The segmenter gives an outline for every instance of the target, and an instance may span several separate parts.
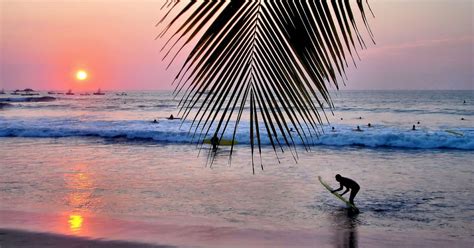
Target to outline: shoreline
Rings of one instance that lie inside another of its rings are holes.
[[[151,248],[174,247],[350,247],[470,247],[474,243],[474,239],[442,236],[436,233],[410,230],[405,232],[376,230],[368,228],[338,228],[333,226],[328,228],[311,230],[305,229],[253,228],[233,226],[220,220],[214,222],[210,219],[191,216],[169,217],[165,216],[149,221],[136,221],[97,217],[86,217],[83,224],[82,229],[74,230],[73,222],[57,223],[66,220],[62,214],[50,214],[0,210],[0,248],[17,247],[106,247],[132,248],[139,247]]]
[[[0,247],[4,248],[8,248],[12,247],[19,248],[35,247],[39,248],[56,247],[86,247],[93,248],[91,247],[112,248],[171,248],[176,246],[159,245],[135,242],[116,240],[88,239],[88,238],[50,233],[33,232],[21,230],[9,229],[4,229],[0,228]]]

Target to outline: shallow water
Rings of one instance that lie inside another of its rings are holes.
[[[473,232],[474,209],[472,188],[474,155],[468,152],[447,150],[419,151],[384,149],[346,148],[318,148],[309,153],[300,152],[298,165],[289,154],[281,158],[281,164],[276,164],[270,150],[264,152],[265,170],[252,175],[248,152],[243,148],[238,149],[230,167],[227,156],[218,156],[211,167],[205,167],[207,157],[205,152],[198,157],[195,146],[173,145],[158,145],[150,143],[112,143],[94,138],[79,140],[70,138],[56,139],[3,138],[0,148],[5,152],[2,159],[2,172],[0,176],[1,209],[59,213],[82,216],[94,216],[145,221],[165,215],[187,215],[214,218],[241,227],[279,229],[311,229],[332,226],[344,228],[346,221],[339,221],[345,205],[324,189],[317,180],[318,174],[335,187],[334,174],[338,173],[357,180],[362,188],[355,201],[362,212],[354,220],[358,227],[364,229],[402,231],[431,231],[447,237],[472,238]]]

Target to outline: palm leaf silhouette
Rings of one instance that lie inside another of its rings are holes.
[[[188,0],[186,1],[168,1],[161,7],[167,12],[159,23],[163,28],[157,38],[166,38],[166,42],[162,49],[164,60],[168,60],[170,65],[188,44],[196,43],[174,79],[176,97],[180,95],[179,112],[184,118],[191,121],[190,133],[198,140],[217,134],[221,140],[225,133],[235,139],[239,126],[244,118],[248,119],[249,136],[252,155],[252,167],[254,172],[254,153],[257,149],[261,156],[262,138],[267,137],[278,159],[278,151],[289,150],[297,160],[296,145],[301,143],[305,149],[309,149],[313,139],[321,133],[320,125],[327,121],[324,105],[325,102],[331,111],[333,107],[328,87],[339,89],[339,85],[347,79],[345,72],[349,60],[355,65],[355,57],[358,57],[357,49],[362,49],[366,46],[358,27],[355,15],[348,0],[314,1],[283,0],[279,1],[261,0],[214,0],[202,1]],[[357,5],[361,19],[371,40],[373,36],[365,16],[364,5],[369,5],[358,0]],[[234,147],[229,150],[231,156]]]

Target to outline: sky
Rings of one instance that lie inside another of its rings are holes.
[[[131,0],[125,1],[103,0],[0,0],[0,87],[9,90],[29,87],[40,90],[69,90],[78,91],[102,89],[107,90],[156,90],[173,89],[172,81],[178,68],[185,59],[186,49],[171,68],[166,71],[167,61],[162,61],[164,54],[160,49],[164,43],[163,39],[154,40],[164,26],[155,26],[165,12],[160,9],[165,0]],[[419,89],[433,90],[440,89],[474,89],[474,32],[473,1],[467,0],[381,1],[371,0],[370,4],[376,18],[368,14],[368,19],[375,37],[376,44],[371,44],[361,25],[361,31],[369,45],[367,49],[359,52],[361,60],[357,62],[357,68],[351,67],[347,73],[349,79],[343,89],[400,89],[404,90]],[[85,81],[76,80],[75,72],[83,69],[89,74]]]

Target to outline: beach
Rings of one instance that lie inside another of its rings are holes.
[[[347,91],[334,96],[337,109],[311,146],[311,152],[298,147],[295,153],[278,153],[278,159],[265,139],[261,160],[265,170],[260,170],[260,158],[255,156],[256,170],[252,175],[250,150],[246,141],[248,125],[243,122],[231,162],[228,157],[229,147],[221,147],[210,164],[208,146],[201,146],[188,133],[188,121],[167,120],[168,115],[176,113],[176,101],[169,92],[127,92],[127,97],[110,93],[105,96],[58,96],[52,101],[27,101],[19,97],[1,96],[10,105],[0,110],[0,148],[3,152],[0,179],[0,247],[159,247],[166,246],[189,247],[348,247],[471,247],[473,243],[474,195],[472,191],[474,136],[472,91],[394,92]],[[330,194],[318,181],[318,175],[335,188],[339,184],[333,179],[336,173],[355,179],[362,187],[354,202],[362,212],[356,216],[348,216],[345,204]],[[352,131],[358,124],[364,132]],[[416,132],[410,129],[416,124]]]

